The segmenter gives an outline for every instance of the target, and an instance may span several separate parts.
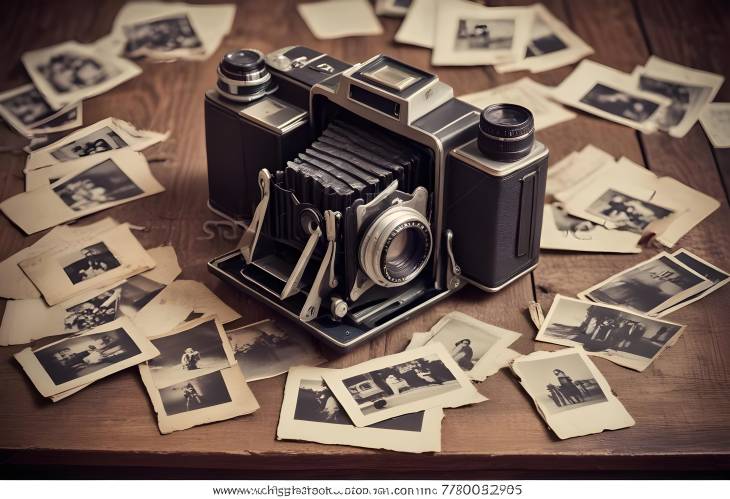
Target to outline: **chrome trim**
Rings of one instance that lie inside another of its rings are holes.
[[[459,147],[455,148],[452,152],[454,157],[467,164],[490,175],[499,177],[508,175],[540,159],[549,154],[549,150],[542,142],[536,141],[530,154],[511,163],[499,162],[490,160],[482,155],[478,156],[466,152],[466,149],[476,143],[476,138]]]
[[[461,276],[465,281],[474,286],[484,291],[492,293],[497,292],[501,290],[521,277],[529,273],[535,269],[538,264],[536,264],[520,273],[516,275],[501,285],[495,288],[491,288],[483,285],[474,281],[463,275]]]

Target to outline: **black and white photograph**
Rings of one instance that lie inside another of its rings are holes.
[[[27,348],[17,353],[15,357],[36,387],[43,396],[49,397],[77,387],[87,385],[108,375],[148,360],[159,354],[158,350],[137,329],[128,318],[121,318],[81,333],[60,340],[38,349]]]
[[[362,447],[391,449],[408,452],[423,452],[440,449],[440,423],[443,413],[440,409],[432,409],[405,414],[360,428],[356,427],[322,379],[322,374],[332,371],[331,369],[298,366],[290,369],[287,380],[277,434],[278,439],[306,440],[328,444],[350,445]]]
[[[531,31],[531,39],[527,44],[526,58],[545,55],[568,48],[565,42],[555,33],[551,29],[542,17],[536,16]]]
[[[62,255],[59,259],[59,264],[72,283],[77,284],[88,279],[90,279],[120,266],[120,262],[110,250],[104,242],[99,242],[89,246]]]
[[[210,373],[186,380],[161,388],[159,392],[166,414],[170,416],[181,413],[193,411],[231,402],[231,398],[220,371],[215,371]]]
[[[515,19],[488,19],[470,18],[468,19],[459,19],[458,26],[454,43],[454,50],[461,51],[477,49],[481,50],[490,49],[494,50],[499,49],[510,49],[513,42],[515,27]]]
[[[489,375],[494,374],[502,365],[500,354],[519,338],[521,334],[483,322],[463,313],[454,311],[447,314],[430,329],[431,336],[429,342],[441,343],[447,350],[460,368],[476,381],[482,381]]]
[[[102,205],[141,195],[145,192],[131,180],[119,167],[113,159],[106,159],[100,163],[63,182],[52,186],[53,190],[69,208],[75,211],[81,211],[96,208]]]
[[[247,381],[251,381],[276,376],[286,372],[292,366],[316,366],[326,361],[319,351],[310,334],[288,323],[281,321],[267,320],[225,332],[235,354],[236,359],[244,377]]]
[[[678,125],[685,116],[690,107],[691,103],[696,102],[701,99],[704,100],[703,95],[709,95],[711,88],[677,83],[656,78],[643,74],[639,76],[639,87],[641,90],[662,95],[670,99],[672,103],[663,109],[657,116],[656,120],[661,129],[667,130],[671,127]]]
[[[422,347],[379,358],[345,369],[324,373],[324,380],[356,426],[366,426],[400,415],[434,407],[451,407],[478,402],[484,399],[476,390],[467,376],[454,361],[449,352],[441,343],[433,342]]]
[[[104,127],[95,131],[84,137],[51,150],[50,153],[55,159],[61,162],[68,161],[129,146],[114,130],[107,126]]]
[[[159,356],[147,363],[155,386],[162,388],[179,383],[184,380],[229,367],[234,364],[229,345],[221,333],[222,329],[215,319],[208,317],[186,323],[170,333],[160,337],[151,338],[151,341],[160,352]]]
[[[522,386],[533,401],[547,425],[560,439],[564,439],[633,426],[635,421],[612,392],[608,382],[585,353],[575,348],[569,348],[555,351],[537,351],[514,360],[510,367]]]
[[[105,291],[98,295],[77,305],[66,309],[67,314],[64,320],[64,333],[75,333],[89,329],[115,320],[118,316],[121,291],[121,286]]]
[[[68,104],[81,101],[86,98],[100,94],[141,73],[141,69],[130,61],[102,51],[93,45],[83,45],[71,40],[57,45],[24,53],[21,59],[33,82],[46,99],[52,108],[59,109]]]
[[[588,212],[609,221],[619,228],[640,234],[653,222],[669,217],[675,212],[668,208],[662,207],[650,202],[641,200],[613,189],[607,189],[603,194],[586,208]]]
[[[595,107],[609,113],[640,123],[645,122],[657,112],[659,105],[655,102],[634,96],[627,92],[616,89],[601,83],[596,83],[591,90],[580,99],[580,101],[590,106]]]
[[[664,310],[687,298],[710,287],[712,283],[668,254],[661,253],[655,257],[613,276],[598,284],[578,294],[578,296],[596,302],[625,307],[652,316],[664,316]]]
[[[203,45],[186,14],[180,14],[142,22],[124,26],[123,30],[127,41],[124,52],[130,57],[138,57],[157,52],[168,53],[180,50],[202,52]]]
[[[662,311],[662,315],[666,315],[703,298],[708,295],[715,292],[730,281],[730,274],[712,264],[689,251],[685,249],[680,249],[671,255],[682,264],[705,278],[711,284],[705,289],[680,301],[674,305]]]
[[[596,303],[568,298],[558,295],[555,300],[536,338],[536,340],[568,346],[579,346],[590,355],[594,354],[608,359],[620,365],[638,370],[643,370],[668,346],[676,342],[685,326],[633,313],[623,309]]]
[[[21,134],[30,137],[35,135],[48,134],[68,130],[82,125],[82,104],[71,104],[61,109],[53,109],[43,96],[33,84],[28,84],[11,90],[0,93],[0,117]]]

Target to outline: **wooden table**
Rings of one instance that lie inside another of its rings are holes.
[[[285,377],[251,383],[262,408],[253,415],[163,436],[159,435],[150,402],[135,369],[114,375],[55,405],[42,400],[11,357],[22,346],[0,348],[0,469],[7,476],[87,476],[214,476],[365,476],[419,475],[434,478],[469,476],[552,476],[636,473],[717,472],[730,469],[730,286],[671,315],[671,319],[689,325],[683,337],[642,374],[597,358],[596,363],[637,423],[629,429],[562,441],[551,434],[511,374],[502,371],[478,386],[492,400],[477,406],[447,411],[443,426],[443,451],[435,455],[414,455],[274,440]],[[399,21],[383,18],[384,35],[327,41],[316,41],[298,16],[294,2],[265,0],[239,4],[233,33],[226,37],[216,55],[204,62],[143,63],[144,74],[84,104],[85,125],[113,115],[147,129],[173,131],[170,140],[146,152],[167,192],[88,217],[91,221],[107,215],[149,228],[138,236],[145,247],[173,243],[184,268],[182,278],[202,280],[250,322],[270,315],[270,310],[235,291],[207,273],[206,260],[232,248],[234,241],[217,238],[206,241],[202,223],[214,218],[206,208],[207,194],[203,112],[203,92],[214,85],[216,64],[224,52],[238,47],[255,47],[265,52],[291,44],[306,45],[353,63],[382,52],[437,73],[458,95],[517,80],[525,73],[496,74],[491,68],[431,68],[429,50],[392,43]],[[592,59],[628,73],[651,54],[694,67],[730,76],[730,9],[724,2],[543,0],[547,7],[596,49]],[[623,155],[661,175],[671,176],[722,201],[722,207],[678,243],[725,269],[730,269],[727,193],[730,169],[728,151],[713,151],[699,124],[680,140],[661,133],[649,135],[581,113],[576,119],[537,134],[550,148],[552,163],[590,143],[618,157]],[[571,295],[656,253],[648,249],[638,256],[545,252],[537,269],[498,294],[487,295],[471,287],[349,354],[332,360],[331,367],[341,367],[402,350],[413,332],[426,330],[448,311],[459,310],[488,322],[523,333],[515,348],[524,353],[555,347],[533,342],[535,332],[525,313],[527,303],[536,298],[547,312],[555,293]],[[0,60],[1,90],[12,88],[28,80],[18,57],[25,51],[73,39],[90,43],[108,32],[121,2],[78,1],[64,2],[4,2],[0,31],[3,56]],[[22,191],[24,155],[0,155],[0,199]],[[29,245],[40,236],[26,237],[0,216],[0,260]],[[534,76],[535,80],[555,86],[572,70],[567,67]],[[730,85],[726,84],[716,100],[730,101]]]

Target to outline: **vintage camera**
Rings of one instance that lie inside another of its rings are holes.
[[[210,271],[289,317],[329,344],[344,350],[370,339],[469,283],[493,293],[533,269],[538,261],[548,149],[534,138],[533,116],[526,108],[509,104],[493,105],[482,111],[453,97],[453,90],[434,75],[382,55],[353,66],[306,47],[286,47],[265,56],[254,49],[228,53],[219,65],[217,87],[205,93],[205,110],[210,209],[247,227],[238,249],[209,261]]]

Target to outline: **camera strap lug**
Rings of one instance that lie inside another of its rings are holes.
[[[267,210],[270,196],[270,190],[271,176],[267,169],[263,169],[259,171],[258,178],[259,187],[261,192],[261,199],[254,212],[252,219],[238,244],[242,255],[247,264],[251,263],[253,259],[253,255],[259,236]]]
[[[446,239],[446,245],[448,258],[447,271],[447,286],[450,291],[458,288],[462,285],[461,273],[461,269],[457,263],[456,263],[453,251],[453,232],[448,228],[445,233]]]
[[[326,251],[314,280],[307,296],[305,303],[300,312],[299,317],[303,322],[309,322],[317,317],[322,300],[328,295],[330,291],[336,287],[338,283],[335,274],[335,270],[334,266],[335,262],[336,246],[337,224],[338,213],[328,210],[324,211],[325,233],[328,242]]]

